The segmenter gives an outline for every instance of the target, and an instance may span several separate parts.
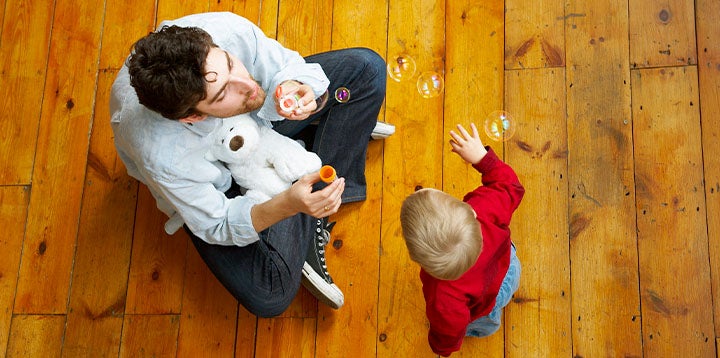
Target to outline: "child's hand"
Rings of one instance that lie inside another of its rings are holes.
[[[452,130],[449,133],[451,137],[450,144],[452,147],[452,151],[460,155],[462,159],[471,164],[476,164],[482,160],[487,153],[487,151],[480,139],[477,128],[474,123],[471,123],[472,135],[469,134],[462,125],[458,124],[457,127],[459,134]]]

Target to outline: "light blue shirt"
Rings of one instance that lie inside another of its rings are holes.
[[[222,163],[207,161],[204,156],[210,146],[209,134],[219,125],[222,119],[211,117],[191,125],[165,118],[141,105],[130,82],[128,67],[122,66],[113,85],[110,102],[111,121],[116,149],[130,175],[146,185],[156,200],[158,208],[170,217],[164,229],[171,235],[185,223],[196,236],[211,244],[245,246],[259,239],[252,223],[250,211],[255,202],[245,197],[226,198],[224,192],[231,186],[231,173]],[[187,16],[173,21],[164,21],[160,26],[172,25],[201,28],[208,32],[219,47],[237,57],[267,93],[264,106],[249,114],[262,125],[271,126],[270,122],[284,119],[276,112],[273,96],[277,85],[286,80],[293,79],[311,86],[317,97],[323,94],[330,83],[319,64],[307,63],[297,52],[286,49],[273,39],[267,38],[257,26],[240,16],[229,13],[206,13]]]

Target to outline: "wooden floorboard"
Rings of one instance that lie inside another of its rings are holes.
[[[717,25],[720,20],[720,1],[702,0],[696,3],[696,18],[700,107],[704,170],[705,193],[707,209],[707,223],[711,269],[715,330],[715,337],[720,336],[720,305],[716,302],[720,294],[720,156],[713,154],[720,152],[720,119],[720,46],[711,39],[720,37],[720,26]],[[717,344],[715,349],[720,349]]]
[[[702,155],[699,114],[697,107],[697,72],[696,67],[683,67],[634,70],[632,74],[634,133],[637,184],[638,230],[638,243],[644,351],[648,356],[674,356],[686,354],[690,356],[711,356],[715,351],[707,332],[713,332],[713,322],[704,318],[712,316],[712,305],[707,233],[705,226],[706,213],[702,177]],[[663,265],[656,265],[658,256],[663,258]]]
[[[573,354],[585,357],[604,355],[619,356],[642,356],[642,338],[638,281],[637,236],[635,209],[635,180],[633,170],[633,124],[630,110],[631,92],[629,73],[628,16],[627,5],[624,1],[610,0],[594,2],[571,1],[566,8],[565,18],[567,127],[568,137],[569,232]]]
[[[421,0],[318,1],[168,0],[38,1],[0,0],[0,139],[0,225],[6,229],[0,243],[0,357],[431,357],[418,266],[409,259],[401,236],[398,214],[403,199],[419,187],[436,187],[460,197],[480,184],[480,176],[450,151],[448,131],[457,125],[482,124],[489,112],[504,108],[515,118],[517,133],[505,143],[482,136],[517,172],[528,193],[510,224],[523,270],[520,288],[505,311],[502,330],[487,339],[467,339],[457,357],[718,357],[720,341],[720,183],[720,3],[716,0],[622,1],[616,0],[549,2],[513,0],[483,2]],[[289,309],[278,318],[257,318],[239,305],[209,272],[185,233],[164,234],[164,218],[146,187],[130,177],[115,152],[108,114],[109,89],[133,42],[167,19],[204,11],[231,11],[249,18],[269,36],[304,55],[347,47],[369,47],[391,62],[402,56],[414,58],[417,70],[410,79],[398,82],[388,78],[386,101],[378,119],[394,124],[398,132],[387,140],[370,142],[366,164],[368,199],[344,206],[332,219],[337,221],[327,253],[330,271],[346,298],[346,305],[337,311],[321,305],[303,288]],[[445,88],[439,97],[423,98],[416,89],[416,78],[429,70],[443,75]]]
[[[565,72],[563,68],[538,68],[524,71],[509,71],[505,77],[506,91],[515,95],[507,97],[506,108],[518,118],[533,117],[532,121],[518,123],[517,136],[522,139],[515,147],[508,151],[506,161],[517,170],[521,182],[532,185],[525,195],[516,215],[520,217],[532,217],[532,220],[515,220],[513,224],[513,239],[519,249],[518,254],[522,261],[522,282],[513,300],[513,308],[505,314],[505,331],[508,356],[524,356],[529,352],[537,352],[540,356],[555,357],[572,356],[571,335],[572,324],[570,314],[572,293],[569,273],[571,265],[568,237],[568,217],[557,213],[568,213],[568,154],[567,129],[564,124],[565,92]]]

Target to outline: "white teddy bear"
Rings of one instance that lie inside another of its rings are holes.
[[[315,153],[307,151],[304,147],[297,142],[267,127],[258,125],[255,120],[246,114],[236,116],[224,119],[221,126],[211,133],[212,143],[210,150],[206,153],[205,158],[210,161],[218,160],[226,164],[237,184],[247,190],[245,195],[253,198],[258,202],[263,202],[285,190],[290,187],[292,183],[304,175],[320,170],[321,160]]]

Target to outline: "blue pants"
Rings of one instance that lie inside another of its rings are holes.
[[[354,48],[317,54],[306,58],[307,62],[319,63],[330,80],[328,102],[322,110],[303,121],[277,121],[273,129],[284,135],[294,137],[313,122],[318,121],[318,126],[314,136],[313,149],[325,164],[333,165],[340,176],[345,178],[346,184],[343,198],[344,203],[364,200],[366,196],[365,165],[367,146],[385,95],[386,76],[384,59],[370,49]],[[198,238],[186,229],[200,255],[212,272],[230,293],[250,312],[261,317],[279,316],[290,305],[299,290],[302,269],[308,248],[316,233],[319,220],[301,213],[282,221],[259,233],[260,241],[243,247],[211,245]],[[338,86],[350,89],[350,100],[340,104],[333,95]],[[226,194],[229,198],[239,195],[238,187],[233,187]]]
[[[511,246],[511,259],[508,271],[501,285],[493,310],[486,316],[480,317],[468,325],[466,335],[472,337],[485,337],[494,333],[499,329],[501,322],[502,310],[510,301],[513,295],[518,290],[521,271],[521,266],[516,254],[515,246]]]

